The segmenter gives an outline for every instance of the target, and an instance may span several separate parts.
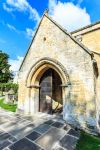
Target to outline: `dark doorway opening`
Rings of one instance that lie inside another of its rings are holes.
[[[62,90],[61,83],[62,85],[61,79],[58,73],[54,70],[50,68],[51,69],[46,70],[42,76],[40,80],[40,84],[39,99],[39,110],[40,112],[44,112],[50,114],[57,113],[61,113],[62,111],[63,104],[62,97]]]

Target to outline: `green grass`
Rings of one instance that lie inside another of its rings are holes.
[[[100,138],[98,137],[92,136],[86,133],[82,132],[81,131],[81,135],[80,138],[78,142],[75,150],[100,150]]]
[[[5,101],[3,100],[4,99],[0,100],[0,107],[9,111],[14,112],[16,111],[17,105],[15,104],[9,104],[11,103],[6,104],[2,101]]]

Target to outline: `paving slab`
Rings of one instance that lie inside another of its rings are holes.
[[[67,134],[71,135],[78,138],[80,137],[80,132],[73,129],[70,129]]]
[[[15,143],[9,147],[10,149],[11,150],[42,150],[42,148],[37,145],[34,143],[33,143],[25,138],[23,138],[23,139]]]
[[[51,149],[53,150],[66,150],[64,148],[58,145],[54,145],[56,146]]]
[[[77,142],[77,139],[76,138],[69,135],[65,135],[60,141],[60,146],[66,148],[68,150],[74,150]]]
[[[32,124],[30,124],[20,129],[18,129],[18,131],[13,132],[15,131],[11,132],[11,133],[16,139],[20,139],[26,136],[33,131],[34,127],[34,125]]]
[[[35,131],[39,133],[42,134],[48,131],[48,130],[52,127],[47,124],[42,124],[38,126],[39,127],[34,128],[34,132]]]
[[[56,122],[52,120],[49,120],[43,123],[50,125]]]
[[[8,121],[8,119],[0,118],[0,126]]]
[[[8,146],[12,144],[9,140],[4,141],[1,145],[0,143],[0,150],[1,150]]]
[[[51,125],[58,128],[61,128],[65,125],[63,123],[59,122],[55,122],[55,123]]]
[[[0,135],[5,133],[1,128],[0,130]]]
[[[42,135],[38,133],[35,131],[34,131],[27,136],[26,137],[31,140],[34,141]]]
[[[41,118],[42,119],[38,118],[36,119],[35,117],[34,121],[32,121],[35,127],[36,125],[36,127],[39,126],[41,124],[43,124],[45,120],[44,120]]]
[[[16,131],[17,133],[18,131],[19,130],[29,124],[31,123],[29,121],[25,121],[17,122],[18,123],[14,122],[10,122],[10,121],[2,125],[1,126],[2,129],[6,130],[6,131],[11,133]]]
[[[11,150],[7,147],[2,150]]]
[[[10,142],[16,142],[17,140],[18,139],[13,136],[10,136],[9,139]]]
[[[14,113],[6,111],[2,109],[0,109],[0,150],[44,150],[73,150],[76,144],[79,137],[79,132],[72,129],[69,125],[65,124],[65,122],[62,118],[61,116],[55,116],[57,117],[50,115],[41,113],[40,112],[38,116],[37,114],[34,116],[25,116],[22,114]]]
[[[0,135],[0,143],[1,145],[3,141],[8,139],[9,137],[10,139],[10,135],[7,133],[3,133],[5,134]]]
[[[9,145],[9,144],[13,144],[12,143],[17,141],[17,139],[10,135],[11,134],[5,133],[1,135],[0,136],[0,147],[3,147],[3,148]],[[1,150],[1,148],[0,149]]]
[[[46,150],[50,150],[53,149],[54,146],[55,148],[55,144],[64,136],[66,132],[64,130],[60,130],[54,127],[53,127],[47,132],[45,133],[47,134],[45,134],[38,139],[36,141],[37,145],[38,144]]]

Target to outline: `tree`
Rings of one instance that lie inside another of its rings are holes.
[[[13,79],[13,75],[10,70],[10,64],[8,63],[9,55],[5,53],[0,50],[0,83],[6,83]]]

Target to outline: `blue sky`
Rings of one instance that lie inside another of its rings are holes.
[[[58,0],[60,1],[54,0],[5,0],[1,0],[0,7],[0,49],[9,54],[10,58],[10,63],[12,66],[12,70],[17,70],[20,63],[28,48],[35,30],[43,13],[46,8],[49,8],[49,15],[60,24],[69,31],[71,31],[97,21],[100,20],[100,0]]]

